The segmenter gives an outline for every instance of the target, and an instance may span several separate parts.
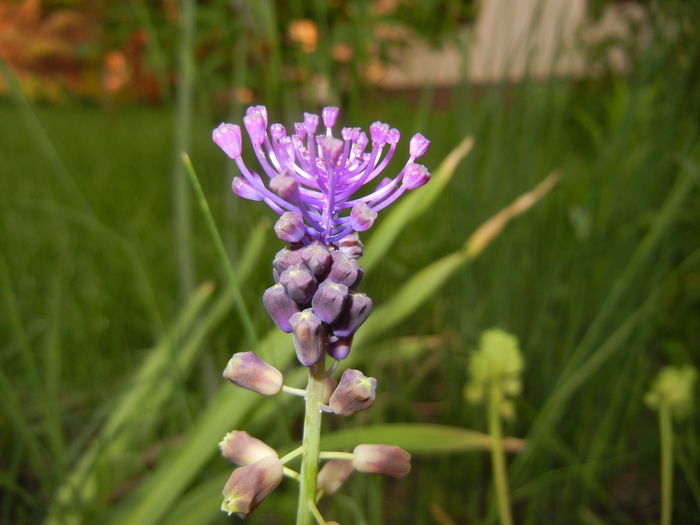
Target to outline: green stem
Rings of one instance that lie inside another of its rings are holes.
[[[671,412],[667,404],[662,402],[659,406],[659,421],[661,445],[661,517],[660,521],[661,525],[670,525],[672,520],[672,509],[673,475],[672,471],[673,467],[673,434],[671,416]]]
[[[504,450],[502,440],[502,435],[499,406],[502,399],[501,391],[497,385],[490,385],[488,411],[489,427],[489,432],[492,441],[491,448],[491,457],[495,488],[501,525],[512,525],[513,522],[511,513],[507,480]]]
[[[302,445],[304,449],[302,461],[299,498],[298,503],[296,525],[311,525],[313,521],[309,505],[314,503],[316,499],[318,466],[319,460],[321,423],[322,417],[320,406],[323,400],[324,388],[324,359],[313,367],[309,368],[309,375],[305,405],[305,412],[303,438]]]

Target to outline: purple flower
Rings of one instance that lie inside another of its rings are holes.
[[[305,113],[303,121],[293,125],[294,132],[288,136],[286,127],[277,123],[268,126],[268,115],[265,106],[255,106],[248,109],[243,121],[259,164],[268,181],[248,168],[242,158],[241,127],[222,122],[213,132],[213,139],[236,163],[242,176],[234,181],[233,190],[243,198],[263,201],[282,217],[274,229],[280,238],[288,242],[301,242],[306,245],[316,240],[326,245],[337,244],[354,231],[364,231],[372,227],[378,212],[395,201],[406,191],[423,185],[430,177],[429,170],[413,161],[427,152],[430,141],[418,133],[410,140],[409,159],[394,178],[384,178],[374,189],[363,196],[356,196],[357,192],[380,175],[394,155],[400,136],[399,131],[382,122],[374,122],[369,129],[369,136],[358,128],[342,127],[339,138],[332,133],[340,112],[336,107],[323,108],[321,116]]]

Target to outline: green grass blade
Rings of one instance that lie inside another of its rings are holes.
[[[351,449],[358,445],[363,443],[397,445],[416,455],[426,455],[447,454],[478,450],[489,450],[491,445],[491,437],[487,434],[462,428],[446,425],[416,423],[380,424],[347,429],[323,435],[321,445],[323,450],[336,450]],[[508,437],[503,439],[505,451],[518,452],[527,445],[523,440]]]
[[[245,330],[249,345],[254,346],[257,344],[257,335],[240,288],[240,284],[236,275],[232,268],[222,239],[215,222],[193,166],[187,154],[183,152],[182,157],[182,161],[188,173],[208,229],[215,247],[234,299],[235,306]]]
[[[52,509],[47,521],[48,524],[81,523],[80,510],[85,502],[94,499],[99,493],[98,472],[120,463],[122,454],[129,449],[133,439],[133,433],[143,431],[142,427],[137,427],[133,424],[140,416],[159,409],[161,399],[168,396],[167,379],[176,365],[174,351],[178,343],[192,326],[213,292],[213,285],[206,283],[197,289],[178,317],[172,329],[148,355],[145,361],[125,390],[121,399],[110,412],[110,416],[99,435],[80,459],[76,466],[61,487],[57,490]]]

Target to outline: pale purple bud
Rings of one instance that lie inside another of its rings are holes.
[[[348,294],[348,287],[330,280],[326,280],[318,286],[311,303],[314,313],[325,323],[333,323],[339,316],[343,310]]]
[[[424,155],[427,151],[430,144],[430,141],[421,134],[417,132],[410,140],[409,148],[409,152],[410,156],[414,158],[418,158]]]
[[[390,128],[387,124],[378,121],[370,124],[370,132],[371,138],[373,143],[377,145],[382,145],[386,142],[386,138]]]
[[[332,281],[343,284],[350,288],[355,285],[358,281],[359,265],[356,260],[349,257],[339,250],[331,251],[331,255],[333,260],[329,274],[327,278]]]
[[[277,252],[272,262],[273,268],[279,275],[291,266],[299,264],[302,262],[302,252],[303,248],[300,249],[298,246],[289,246],[291,247],[286,247]]]
[[[254,463],[265,457],[278,457],[276,451],[260,440],[250,436],[247,432],[235,430],[226,434],[219,444],[222,455],[238,465],[249,465]]]
[[[388,133],[386,139],[389,144],[396,144],[399,142],[401,134],[400,134],[399,130],[395,128],[391,128]]]
[[[295,349],[298,359],[302,365],[309,367],[317,363],[322,357],[324,353],[325,337],[323,325],[320,319],[315,315],[311,309],[307,309],[303,311],[295,314],[290,319],[290,324],[293,330],[293,340]]]
[[[319,123],[319,116],[315,114],[308,113],[304,113],[304,124],[306,129],[309,134],[315,134]]]
[[[340,381],[329,401],[329,406],[334,413],[345,416],[349,416],[354,414],[371,406],[375,399],[377,382],[375,378],[365,376],[361,371],[353,369],[346,369],[343,373]]]
[[[351,140],[356,143],[359,138],[362,131],[360,127],[355,127],[351,128]]]
[[[290,297],[286,293],[284,286],[280,284],[276,284],[266,290],[263,295],[263,303],[268,313],[277,326],[284,332],[288,333],[292,332],[292,328],[290,324],[290,318],[295,314],[300,312],[300,308],[296,302]]]
[[[332,262],[331,254],[328,249],[317,241],[316,241],[300,250],[300,255],[301,259],[312,272],[317,279],[321,279],[326,276]]]
[[[282,240],[288,242],[297,242],[304,238],[306,232],[301,213],[294,211],[289,211],[282,214],[274,226],[274,230],[277,236]]]
[[[283,477],[283,465],[277,457],[267,456],[253,464],[240,467],[234,470],[227,482],[222,493],[224,497],[221,509],[229,515],[234,514],[242,518],[247,517],[279,484]]]
[[[369,142],[366,134],[362,131],[360,131],[355,142],[357,146],[360,150],[364,150],[368,143]]]
[[[268,117],[267,108],[261,104],[257,106],[253,106],[249,107],[246,111],[246,115],[257,115],[263,120],[264,126],[266,129],[268,121]]]
[[[348,127],[343,127],[341,131],[341,137],[346,141],[351,141],[352,139],[354,128]]]
[[[353,337],[343,337],[331,336],[329,339],[329,346],[327,353],[336,360],[340,360],[344,359],[348,356],[351,349]]]
[[[372,226],[377,217],[377,212],[371,208],[364,202],[357,202],[352,208],[350,216],[350,223],[354,230],[360,232],[369,230]]]
[[[403,177],[403,184],[407,189],[412,190],[425,185],[430,180],[431,174],[425,166],[418,164],[409,164],[405,169]]]
[[[324,124],[327,128],[331,128],[335,125],[340,111],[338,107],[328,106],[330,107],[324,107],[322,111],[322,116]]]
[[[353,335],[370,314],[372,309],[372,301],[365,293],[349,293],[348,305],[343,313],[333,325],[333,333],[339,337],[349,337]]]
[[[249,135],[252,143],[256,147],[257,147],[263,144],[265,138],[266,126],[264,118],[258,112],[249,112],[243,119],[244,124]]]
[[[285,172],[272,178],[269,185],[271,190],[283,199],[289,202],[297,202],[300,194],[299,187],[299,183],[296,178]]]
[[[232,159],[241,158],[242,144],[241,131],[238,125],[227,123],[222,123],[212,131],[212,140]]]
[[[286,128],[280,123],[275,123],[270,126],[270,133],[271,137],[275,140],[279,140],[286,135]]]
[[[315,278],[309,269],[306,266],[298,265],[287,268],[280,276],[279,283],[284,286],[288,296],[301,305],[308,304],[316,291],[317,285]]]
[[[328,136],[323,136],[316,139],[324,154],[324,158],[328,159],[332,165],[335,165],[343,151],[344,144],[342,140]]]
[[[240,387],[248,389],[264,395],[272,395],[276,394],[281,390],[283,383],[283,377],[281,372],[258,357],[252,352],[241,352],[233,354],[226,367],[223,373],[223,377]]]
[[[305,123],[301,123],[297,122],[298,123],[294,123],[294,127],[296,135],[299,139],[304,139],[307,133],[307,130],[304,124]]]
[[[350,460],[334,459],[325,463],[318,473],[318,480],[317,485],[319,490],[323,492],[324,496],[329,496],[337,492],[355,470]]]
[[[410,463],[411,459],[411,455],[407,452],[399,447],[391,445],[369,444],[363,444],[355,447],[353,451],[353,458],[352,463],[354,468],[360,472],[381,474],[401,478],[405,477],[410,471],[411,467]]]
[[[259,201],[263,200],[263,195],[256,189],[255,189],[247,179],[240,177],[234,177],[232,183],[232,190],[240,197],[246,199],[255,201]]]
[[[355,259],[362,258],[364,247],[357,232],[351,232],[339,241],[338,245],[340,251],[349,257]]]

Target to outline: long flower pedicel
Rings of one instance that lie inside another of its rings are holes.
[[[298,474],[284,466],[284,473],[300,481],[297,525],[310,525],[313,510],[318,520],[317,487],[327,494],[336,491],[353,469],[402,477],[410,471],[409,455],[397,447],[366,445],[356,448],[355,453],[326,451],[326,459],[335,456],[342,458],[328,464],[317,481],[321,418],[321,408],[346,417],[373,404],[377,381],[356,370],[346,370],[337,386],[329,392],[330,373],[325,372],[326,354],[338,362],[349,355],[354,335],[372,311],[372,300],[357,289],[365,273],[357,260],[364,252],[358,233],[368,231],[379,219],[379,213],[406,192],[428,183],[430,171],[414,161],[425,154],[431,142],[419,133],[410,138],[408,159],[396,175],[379,179],[395,153],[401,135],[398,130],[378,121],[369,126],[369,135],[359,128],[345,127],[334,133],[339,113],[338,107],[324,107],[321,116],[309,113],[289,131],[280,123],[269,125],[265,106],[249,107],[243,120],[259,168],[254,171],[243,160],[243,138],[240,126],[223,122],[212,133],[213,140],[237,165],[241,175],[233,179],[232,190],[243,199],[262,201],[280,216],[273,228],[279,238],[289,244],[277,253],[272,263],[275,283],[263,293],[263,304],[279,329],[292,335],[298,361],[308,369],[309,381],[305,390],[283,386],[280,372],[248,353],[234,355],[224,375],[235,384],[269,396],[282,390],[304,396],[306,405],[303,446],[280,460],[283,464],[301,454],[303,466]],[[230,432],[220,444],[224,455],[243,466],[234,471],[225,490],[224,511],[247,515],[279,481],[279,468],[268,446],[242,432]],[[342,475],[330,475],[334,465],[342,465]],[[265,456],[254,464],[243,458],[255,458]],[[371,184],[372,190],[360,191]]]

